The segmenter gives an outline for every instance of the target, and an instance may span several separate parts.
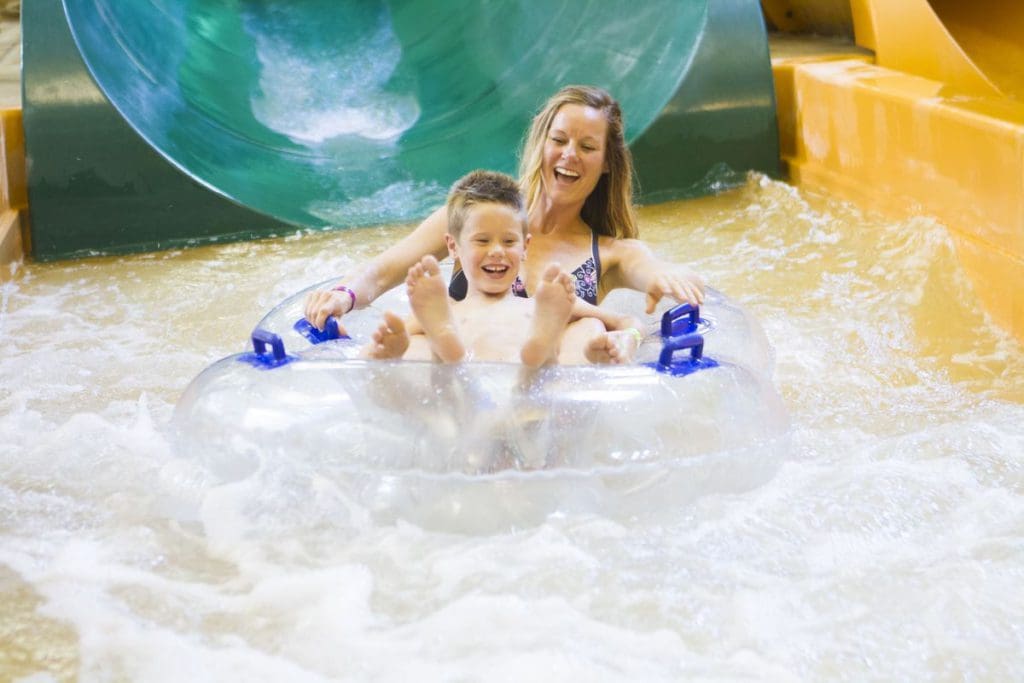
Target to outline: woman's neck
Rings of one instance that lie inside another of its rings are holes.
[[[564,232],[575,232],[588,229],[580,214],[583,207],[583,203],[568,205],[555,205],[546,197],[541,197],[535,204],[528,217],[530,232],[534,234],[550,234]]]

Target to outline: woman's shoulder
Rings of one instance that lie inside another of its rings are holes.
[[[605,235],[597,235],[598,243],[601,254],[602,260],[610,265],[612,263],[619,260],[648,252],[649,250],[645,243],[637,238],[624,238]]]

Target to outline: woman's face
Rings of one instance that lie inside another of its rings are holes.
[[[577,104],[564,104],[556,113],[550,125],[544,145],[542,172],[545,192],[548,199],[555,203],[583,202],[595,188],[606,168],[605,154],[608,123],[603,113],[599,109]]]

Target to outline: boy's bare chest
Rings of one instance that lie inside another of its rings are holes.
[[[453,312],[454,318],[465,343],[472,350],[476,358],[482,360],[505,360],[505,356],[518,356],[518,351],[529,336],[533,310],[533,301],[511,296],[500,304],[476,306],[458,306]]]

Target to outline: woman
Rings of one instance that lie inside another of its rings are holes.
[[[520,168],[520,182],[526,201],[530,241],[527,260],[523,263],[523,295],[534,291],[547,264],[557,262],[571,270],[579,297],[595,306],[613,289],[625,287],[646,293],[649,314],[664,295],[682,302],[702,304],[704,294],[702,278],[655,257],[639,239],[632,199],[633,168],[631,154],[625,142],[621,111],[617,102],[602,88],[570,85],[554,95],[534,118],[525,142]],[[328,316],[342,316],[354,308],[364,307],[404,280],[409,268],[428,253],[441,260],[447,253],[445,238],[448,220],[443,206],[426,218],[413,232],[346,279],[345,284],[335,290],[314,292],[306,301],[305,317],[321,330]],[[585,318],[571,325],[562,346],[568,350],[592,333],[582,331],[596,322]],[[594,309],[594,314],[610,331],[631,327],[630,319]],[[456,271],[449,292],[457,299],[466,292],[464,278]]]

